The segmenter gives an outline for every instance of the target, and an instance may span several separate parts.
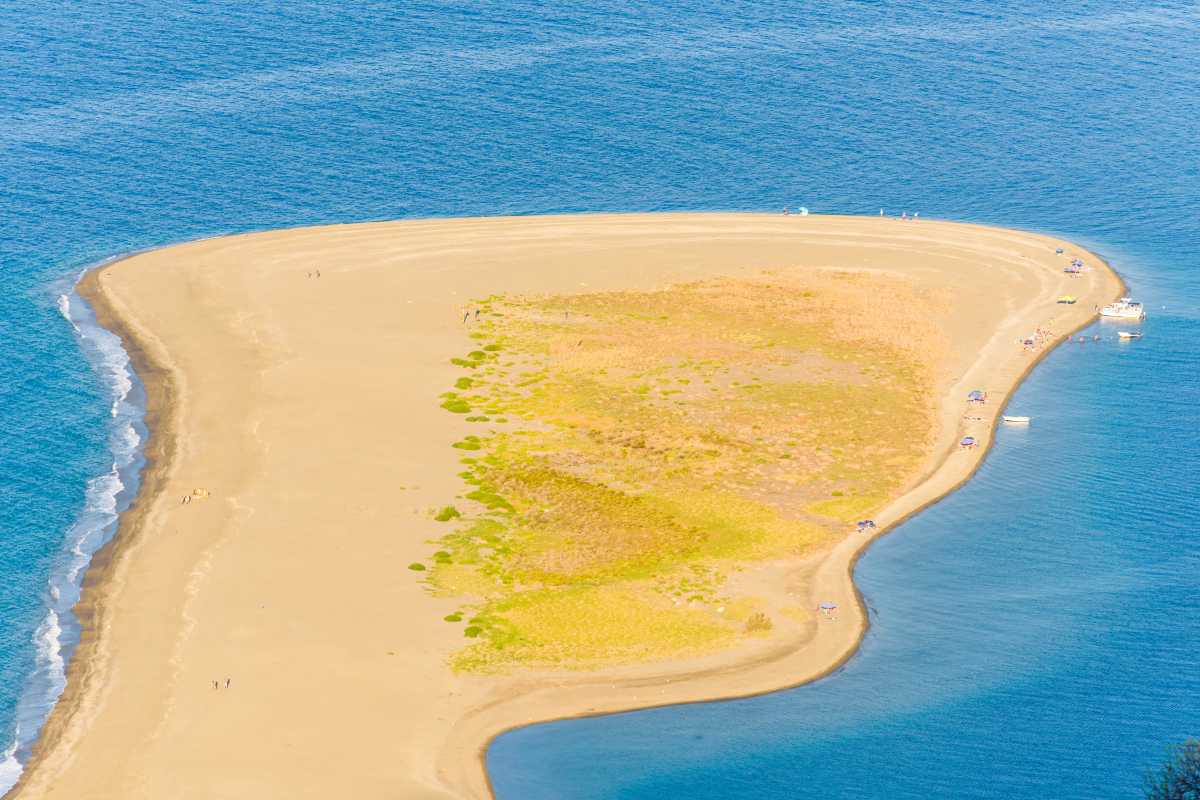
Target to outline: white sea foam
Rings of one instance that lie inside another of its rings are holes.
[[[121,345],[119,337],[98,327],[92,327],[80,334],[85,338],[90,339],[99,358],[97,363],[98,371],[111,390],[113,399],[110,412],[111,416],[117,417],[133,386],[129,357]]]
[[[16,754],[20,738],[20,729],[18,725],[12,742],[9,747],[0,753],[0,792],[4,792],[16,783],[23,771],[23,766],[17,758]]]
[[[58,296],[57,303],[60,312],[72,326],[78,336],[85,354],[92,363],[112,398],[110,414],[114,418],[119,415],[133,387],[133,375],[130,360],[118,336],[96,324],[85,304],[76,296],[65,294]]]
[[[66,573],[66,582],[70,587],[77,583],[80,575],[89,563],[91,554],[100,546],[105,531],[117,521],[119,510],[118,498],[126,486],[121,477],[122,464],[129,465],[136,455],[136,451],[131,449],[117,455],[122,460],[113,463],[109,472],[91,479],[87,485],[84,509],[67,533],[66,541],[71,557]],[[61,596],[61,589],[52,580],[51,587],[52,596]],[[135,433],[135,441],[141,440]]]
[[[49,688],[47,700],[51,700],[59,694],[65,685],[65,662],[62,652],[62,631],[59,615],[51,608],[34,634],[39,665],[53,681]]]
[[[77,335],[81,332],[79,326],[71,316],[71,306],[69,296],[65,294],[57,296],[56,303],[61,315],[71,324]]]
[[[19,757],[22,749],[29,744],[22,735],[22,722],[28,723],[28,728],[36,731],[65,686],[65,660],[63,654],[62,629],[58,613],[50,608],[32,637],[36,650],[35,673],[19,703],[17,721],[13,741],[0,755],[0,794],[4,793],[16,783],[23,771],[23,766]]]
[[[121,450],[129,452],[136,451],[141,443],[141,438],[134,427],[131,423],[128,423],[119,429],[117,440]]]
[[[124,486],[119,475],[118,466],[115,462],[108,473],[89,480],[86,494],[85,511],[96,511],[106,514],[113,513],[116,508],[116,495]]]

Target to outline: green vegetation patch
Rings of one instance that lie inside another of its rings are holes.
[[[453,506],[445,506],[436,513],[434,517],[435,520],[444,522],[461,517],[461,513]]]
[[[525,665],[579,667],[705,652],[748,636],[770,635],[772,618],[746,599],[723,597],[725,578],[739,567],[766,559],[803,555],[844,534],[847,522],[868,514],[897,496],[916,475],[935,429],[931,388],[949,345],[934,323],[942,299],[889,276],[809,270],[697,282],[654,291],[609,292],[550,297],[489,297],[471,338],[483,344],[452,363],[476,372],[456,379],[455,390],[473,392],[469,398],[448,391],[442,407],[473,420],[509,423],[485,436],[466,436],[452,447],[479,453],[464,460],[465,506],[431,558],[430,591],[461,598],[472,609],[463,634],[473,641],[453,658],[457,670],[490,671]]]

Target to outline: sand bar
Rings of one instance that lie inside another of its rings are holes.
[[[1061,337],[1094,319],[1094,307],[1121,294],[1121,281],[1095,254],[1042,235],[925,220],[738,214],[654,214],[444,220],[348,225],[259,233],[190,243],[144,253],[90,274],[80,287],[104,324],[122,335],[151,394],[151,464],[143,492],[90,572],[81,610],[86,636],[70,668],[69,681],[14,798],[489,797],[480,755],[490,738],[509,727],[552,718],[755,693],[803,683],[833,669],[854,651],[866,622],[849,570],[869,539],[965,482],[981,460],[1006,397],[1053,341],[1030,353],[1015,343],[1039,326]],[[814,563],[771,563],[756,579],[839,603],[839,622],[690,660],[587,672],[457,676],[444,666],[463,634],[441,620],[456,604],[429,594],[403,567],[427,557],[437,529],[424,512],[460,492],[458,453],[448,446],[466,430],[463,420],[438,408],[437,395],[457,377],[449,360],[463,351],[462,309],[471,298],[489,295],[635,288],[781,267],[879,270],[908,275],[971,300],[945,317],[957,356],[943,383],[939,436],[923,480],[878,515],[876,532],[849,535]],[[990,392],[979,422],[964,423],[964,397],[974,387]],[[1086,260],[1092,271],[1068,279],[1057,246]],[[960,452],[957,440],[969,430],[982,446]],[[1073,306],[1053,302],[1067,292],[1079,298]]]

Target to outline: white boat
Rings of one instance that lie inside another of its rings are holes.
[[[1100,309],[1100,314],[1102,317],[1126,319],[1142,319],[1146,316],[1142,303],[1133,301],[1130,297],[1124,297],[1113,303],[1107,305]]]
[[[1028,416],[1023,416],[1005,415],[1001,418],[1005,423],[1016,424],[1028,424],[1031,418]]]
[[[1118,337],[1122,339],[1140,339],[1143,335],[1139,332],[1133,331],[1118,331]]]

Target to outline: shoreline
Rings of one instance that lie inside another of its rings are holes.
[[[727,702],[791,690],[823,679],[836,672],[856,655],[870,627],[870,616],[863,596],[854,580],[854,570],[859,560],[878,539],[891,533],[902,524],[957,492],[976,475],[995,444],[995,430],[1003,424],[1001,418],[1013,396],[1034,368],[1077,332],[1099,320],[1098,311],[1044,344],[1015,379],[1003,392],[1003,403],[995,405],[984,418],[989,433],[967,471],[949,488],[865,535],[859,536],[857,545],[835,563],[841,565],[846,587],[853,595],[857,610],[853,641],[843,653],[823,667],[784,684],[755,688],[750,691],[714,694],[600,711],[583,711],[513,724],[488,735],[475,751],[476,773],[481,776],[487,800],[498,800],[487,768],[487,752],[498,737],[515,730],[547,723],[663,708],[668,706]],[[957,454],[951,442],[933,468],[907,493],[875,516],[886,519],[909,494],[918,491]],[[1085,250],[1116,279],[1118,289],[1111,299],[1126,295],[1128,289],[1121,276],[1100,254]],[[785,652],[764,663],[784,660],[789,654]],[[672,680],[689,680],[689,674],[673,675]],[[826,564],[833,563],[839,548],[826,558]],[[730,669],[737,669],[738,662],[730,662]],[[851,541],[852,533],[842,543]]]
[[[549,723],[686,705],[737,701],[794,689],[817,682],[835,673],[855,656],[870,627],[869,614],[864,597],[854,579],[854,572],[858,562],[875,542],[895,531],[899,526],[963,488],[979,471],[995,443],[994,431],[1003,423],[1001,418],[1016,391],[1039,364],[1074,334],[1099,320],[1099,315],[1097,311],[1073,328],[1058,335],[1039,350],[1004,393],[1004,403],[996,406],[986,419],[990,434],[969,469],[953,486],[870,533],[859,537],[859,543],[844,561],[844,578],[846,586],[852,591],[860,619],[851,647],[823,668],[781,685],[737,693],[697,697],[660,703],[640,705],[613,710],[567,714],[511,725],[493,733],[478,747],[476,754],[477,772],[482,774],[487,799],[496,800],[497,796],[487,766],[487,754],[493,742],[507,733],[527,727]],[[1126,295],[1128,290],[1123,278],[1105,259],[1092,251],[1084,251],[1090,253],[1117,282],[1118,290],[1113,299]],[[916,491],[932,477],[956,452],[951,445],[911,491]],[[902,497],[877,515],[886,518],[893,507],[902,501]],[[679,676],[687,681],[687,674]]]
[[[141,447],[142,466],[138,490],[128,506],[118,517],[116,533],[91,556],[80,583],[80,599],[71,610],[79,627],[78,638],[66,667],[66,683],[39,732],[17,782],[0,799],[13,800],[21,796],[23,788],[46,753],[59,745],[71,718],[80,712],[92,680],[100,653],[106,610],[106,593],[125,553],[135,547],[145,521],[145,510],[159,491],[170,470],[175,447],[174,431],[178,409],[174,401],[177,395],[171,371],[150,356],[144,343],[108,300],[99,284],[99,275],[111,266],[148,251],[138,250],[131,253],[107,258],[85,271],[72,288],[90,307],[98,325],[118,337],[145,395],[145,406],[142,420],[149,435]]]
[[[985,415],[986,434],[971,458],[969,466],[952,483],[913,507],[897,511],[906,505],[906,500],[926,488],[957,453],[954,439],[949,441],[914,486],[876,515],[876,520],[886,520],[869,534],[848,534],[825,559],[821,566],[836,565],[840,570],[843,587],[853,596],[855,609],[854,634],[835,656],[816,669],[781,682],[771,682],[751,689],[715,693],[702,690],[661,702],[641,703],[560,714],[509,724],[502,723],[506,714],[495,713],[470,729],[467,740],[450,749],[456,760],[470,740],[475,740],[473,775],[454,775],[454,762],[438,765],[448,783],[467,790],[464,796],[495,800],[496,796],[487,767],[487,753],[493,741],[507,732],[533,725],[680,705],[738,700],[795,688],[820,680],[835,672],[855,655],[869,627],[869,617],[864,599],[853,579],[855,566],[871,544],[903,523],[961,488],[976,474],[994,445],[996,429],[1002,424],[1001,417],[1016,390],[1038,364],[1077,331],[1099,320],[1098,312],[1087,312],[1068,328],[1043,344],[1017,374],[997,392],[1004,400],[989,407]],[[1127,293],[1127,287],[1118,272],[1099,254],[1076,245],[1117,287],[1104,302],[1110,302]],[[782,662],[796,651],[787,650],[764,659],[728,659],[723,669],[734,670]],[[666,672],[669,682],[686,681],[703,676],[703,672]],[[1056,242],[1057,237],[1041,234],[1029,234]],[[628,685],[637,687],[643,679],[633,678]],[[805,642],[799,649],[811,648],[816,642]],[[954,404],[954,389],[947,402]],[[957,225],[977,226],[973,223],[951,223]],[[611,685],[615,689],[622,688],[619,681]],[[977,227],[1008,231],[983,225]]]
[[[915,485],[876,516],[881,526],[869,535],[848,534],[820,562],[819,573],[855,603],[837,627],[818,626],[818,636],[796,648],[787,646],[748,656],[739,649],[713,659],[701,669],[679,671],[660,664],[586,672],[584,685],[600,680],[617,690],[604,696],[571,686],[548,702],[565,710],[548,716],[532,712],[527,699],[539,690],[490,699],[461,718],[437,753],[436,781],[446,792],[435,796],[495,797],[486,768],[486,753],[493,739],[509,730],[543,722],[687,703],[711,702],[763,694],[809,683],[834,672],[856,652],[869,624],[864,601],[852,579],[856,562],[874,540],[964,485],[976,473],[992,446],[999,419],[1017,387],[1037,364],[1073,333],[1095,321],[1096,313],[1068,307],[1073,323],[1030,356],[1019,351],[1005,362],[1018,360],[1018,369],[991,392],[1000,397],[984,410],[986,431],[977,450],[955,465],[955,438],[943,443],[944,433],[963,424],[954,401],[977,362],[951,387],[939,410],[940,449]],[[118,335],[147,394],[145,423],[151,434],[145,445],[141,489],[118,523],[118,534],[96,553],[84,576],[81,599],[75,611],[80,625],[80,639],[67,670],[67,685],[39,734],[20,780],[5,797],[10,800],[30,794],[25,789],[51,754],[75,743],[80,732],[71,726],[94,711],[97,679],[112,656],[105,649],[115,578],[141,542],[156,498],[164,493],[175,466],[184,400],[180,373],[161,345],[104,291],[101,276],[110,268],[138,254],[109,260],[84,274],[76,290],[91,305],[100,325]],[[773,667],[785,667],[788,658],[820,646],[828,650],[819,669],[793,674],[782,683]],[[1103,258],[1077,246],[1095,264],[1094,275],[1115,286],[1110,300],[1124,292],[1124,284]],[[662,680],[670,681],[672,695],[657,703],[624,695],[625,690],[662,686]],[[727,678],[735,672],[750,685],[728,692],[713,692],[703,681]],[[999,231],[1047,241],[1059,241],[1053,237],[960,222],[949,225]],[[585,214],[568,216],[592,220],[612,216]],[[909,225],[928,226],[947,225],[929,220]],[[153,251],[172,250],[197,244],[187,243]],[[828,629],[837,641],[819,635]],[[325,229],[295,228],[296,233]]]
[[[74,612],[81,595],[85,574],[94,554],[114,536],[121,514],[127,509],[140,488],[144,444],[149,435],[144,425],[145,391],[119,338],[99,323],[91,306],[74,288],[89,269],[50,285],[60,315],[72,328],[82,355],[92,368],[111,405],[105,429],[109,467],[86,479],[82,506],[64,532],[64,538],[47,577],[47,592],[42,608],[43,616],[34,636],[34,667],[25,679],[16,707],[16,725],[11,747],[0,755],[0,795],[16,785],[40,732],[66,684],[66,669],[79,642],[80,625]],[[88,269],[101,268],[112,259],[105,259]]]

